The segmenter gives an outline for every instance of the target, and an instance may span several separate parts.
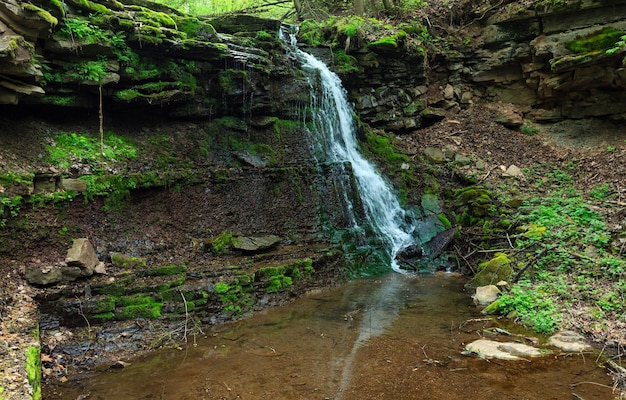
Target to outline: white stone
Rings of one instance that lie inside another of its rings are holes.
[[[549,353],[525,344],[513,342],[500,342],[484,339],[480,339],[466,345],[466,351],[475,354],[480,357],[486,359],[495,358],[505,360],[519,360],[530,357],[538,357]]]
[[[592,346],[585,342],[585,338],[580,334],[576,332],[567,330],[563,330],[556,333],[548,339],[548,343],[553,346],[557,347],[564,351],[571,352],[579,352],[592,350]]]
[[[508,177],[516,177],[523,176],[523,174],[520,168],[512,164],[504,171],[503,176]]]
[[[501,293],[498,287],[494,285],[489,285],[485,286],[481,286],[476,288],[476,292],[473,297],[474,303],[477,305],[486,305],[490,304],[497,299],[500,293]]]

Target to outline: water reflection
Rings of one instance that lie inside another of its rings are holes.
[[[333,399],[428,399],[447,400],[467,398],[469,392],[474,399],[556,399],[571,398],[573,391],[585,399],[612,399],[611,391],[596,384],[570,386],[582,381],[610,385],[610,379],[592,362],[593,356],[550,357],[532,362],[489,362],[461,354],[465,342],[478,338],[476,331],[481,326],[469,326],[465,321],[479,317],[462,288],[464,280],[450,276],[430,276],[414,277],[393,274],[379,279],[351,282],[343,287],[308,295],[285,307],[264,311],[247,320],[234,323],[197,340],[197,346],[190,345],[184,351],[161,350],[123,370],[103,372],[85,379],[74,379],[61,387],[47,388],[46,399],[75,399],[89,394],[89,399]]]

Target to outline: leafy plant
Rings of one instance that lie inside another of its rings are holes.
[[[606,50],[606,54],[611,55],[622,49],[626,46],[626,35],[622,35],[619,40],[615,43],[613,47]]]
[[[60,35],[65,38],[75,41],[80,41],[81,46],[82,45],[101,43],[108,43],[109,35],[104,31],[97,27],[90,24],[87,20],[79,18],[67,18],[63,21],[64,25],[59,31]]]
[[[530,121],[525,121],[519,130],[523,133],[530,136],[533,136],[538,133],[539,129]]]
[[[42,375],[41,366],[40,348],[32,345],[28,347],[26,356],[26,363],[25,367],[28,381],[32,388],[31,400],[39,400],[42,398],[41,389],[41,379]]]
[[[530,282],[520,282],[519,285],[513,287],[510,293],[503,294],[498,301],[498,308],[501,313],[506,314],[515,311],[521,322],[540,333],[550,334],[556,329],[561,318],[554,301],[549,296],[542,292],[532,288]]]
[[[102,170],[103,165],[107,162],[111,162],[136,159],[138,155],[137,145],[133,141],[110,132],[105,132],[105,138],[108,145],[104,147],[104,151],[101,151],[100,142],[95,138],[86,134],[80,134],[67,132],[56,135],[51,144],[47,146],[50,162],[55,165],[63,169],[67,169],[74,164],[89,165],[91,172],[97,172]]]
[[[71,79],[92,81],[100,84],[106,76],[107,62],[106,57],[101,57],[96,61],[83,61],[79,63],[66,66],[66,76]]]
[[[10,197],[0,197],[0,228],[5,228],[8,219],[17,217],[22,203],[22,196],[18,196]]]
[[[607,183],[603,183],[603,184],[592,187],[590,191],[589,190],[589,195],[593,198],[597,200],[602,200],[607,199],[614,196],[615,194],[610,189],[608,184]]]

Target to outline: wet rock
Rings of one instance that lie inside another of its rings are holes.
[[[567,330],[563,330],[556,333],[548,339],[548,343],[553,346],[557,347],[564,351],[571,352],[579,352],[592,350],[592,346],[587,343],[584,337],[580,334],[576,332]]]
[[[542,356],[548,353],[534,347],[520,343],[508,342],[500,342],[484,339],[480,339],[466,345],[466,350],[468,353],[475,354],[481,358],[489,359],[494,358],[504,360],[520,360],[525,358]]]
[[[91,276],[99,262],[93,246],[87,238],[80,238],[78,239],[74,239],[72,248],[69,249],[65,261],[68,267],[78,267],[81,271],[81,276]]]
[[[476,288],[476,293],[472,297],[475,304],[479,306],[484,306],[489,304],[493,302],[498,298],[501,293],[499,289],[496,285],[489,285]]]
[[[39,267],[36,266],[32,267],[28,267],[25,272],[25,277],[28,283],[32,285],[46,286],[58,283],[62,281],[63,277],[62,273],[60,269],[55,267]]]

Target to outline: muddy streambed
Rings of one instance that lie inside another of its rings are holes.
[[[264,311],[251,318],[224,326],[212,332],[204,331],[206,337],[189,338],[189,344],[182,350],[167,349],[159,350],[140,360],[134,360],[124,369],[106,371],[71,380],[61,386],[43,388],[46,399],[280,399],[494,399],[575,399],[574,393],[584,399],[613,399],[610,377],[596,363],[597,354],[564,354],[559,352],[531,361],[489,361],[463,354],[465,344],[477,339],[495,325],[478,312],[463,289],[464,279],[449,275],[407,277],[396,273],[378,279],[354,281],[342,287],[309,294],[287,306]],[[510,332],[518,328],[511,325],[497,325]]]

